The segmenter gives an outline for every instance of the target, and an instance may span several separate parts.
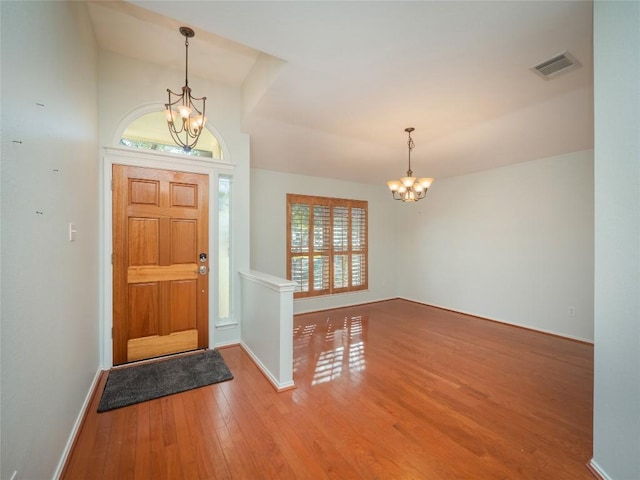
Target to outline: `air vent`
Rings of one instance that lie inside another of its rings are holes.
[[[581,66],[580,62],[568,52],[564,52],[531,68],[532,71],[542,78],[546,80],[552,79],[559,75],[576,69]]]

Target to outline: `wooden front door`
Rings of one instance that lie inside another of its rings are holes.
[[[113,165],[113,365],[201,348],[208,347],[208,175],[117,165]]]

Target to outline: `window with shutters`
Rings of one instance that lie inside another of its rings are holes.
[[[287,194],[287,265],[288,278],[296,283],[294,298],[300,298],[368,289],[368,237],[367,214],[368,205],[366,201],[350,200],[291,194]]]

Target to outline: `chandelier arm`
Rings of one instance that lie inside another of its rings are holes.
[[[199,138],[200,132],[202,130],[193,130],[190,128],[188,128],[184,130],[186,131],[189,138],[195,139]]]
[[[185,131],[185,127],[184,122],[183,120],[181,126],[179,129],[175,127],[175,123],[173,123],[173,128],[170,128],[170,133],[172,132],[176,134],[177,135],[181,134]]]
[[[170,133],[174,133],[177,135],[181,134],[185,131],[186,131],[185,127],[185,123],[183,119],[180,125],[180,128],[176,127],[176,123],[172,121],[169,125],[169,129]]]
[[[194,100],[198,101],[202,100],[206,100],[206,97],[198,98],[193,97],[189,97],[190,99],[190,107],[192,107],[194,111],[201,115],[204,115],[205,108],[205,104],[203,101],[202,107],[202,111],[197,108],[193,101]]]
[[[174,121],[168,122],[169,128],[170,133],[181,134],[184,130],[184,119],[179,129],[177,128],[175,123]]]
[[[199,101],[204,101],[202,100],[206,101],[207,97],[195,97],[190,95],[190,97],[192,100]]]
[[[166,89],[169,94],[169,103],[170,105],[174,105],[184,98],[184,93],[180,94],[172,91],[170,89]],[[171,97],[172,95],[176,97],[178,98],[175,101],[171,102]]]
[[[179,132],[175,132],[175,130],[169,129],[171,136],[175,143],[182,147],[184,149],[188,148],[188,145],[184,143],[180,137],[179,137],[178,133],[182,132],[182,130]]]

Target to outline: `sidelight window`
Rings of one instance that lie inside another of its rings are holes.
[[[225,175],[218,176],[218,237],[219,255],[218,259],[219,291],[219,310],[218,315],[219,319],[228,319],[231,315],[231,242],[231,195],[232,177]]]

